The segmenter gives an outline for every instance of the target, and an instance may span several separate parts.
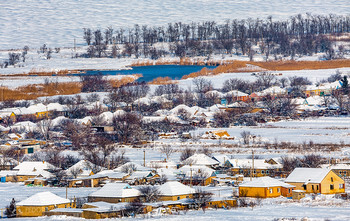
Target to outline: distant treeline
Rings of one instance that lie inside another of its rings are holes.
[[[337,57],[341,57],[345,50],[342,46],[337,48],[338,54],[335,53],[332,43],[337,34],[350,32],[350,16],[340,16],[332,14],[328,15],[313,15],[309,14],[303,15],[298,14],[285,21],[273,20],[271,16],[266,19],[260,19],[228,20],[222,24],[217,23],[213,21],[184,23],[179,22],[175,23],[170,23],[166,26],[150,27],[146,25],[141,26],[137,24],[132,28],[126,29],[122,28],[114,30],[111,26],[104,30],[99,29],[93,30],[84,27],[84,38],[89,48],[86,56],[91,57],[116,56],[129,56],[134,55],[138,57],[142,55],[156,59],[168,53],[181,57],[188,56],[209,56],[214,53],[219,54],[232,53],[248,55],[253,59],[254,54],[257,50],[252,49],[253,46],[258,46],[259,52],[265,55],[267,60],[270,55],[290,56],[293,58],[297,55],[310,55],[320,52],[326,52],[327,59],[332,59]],[[167,42],[170,44],[168,49],[154,47],[154,43]],[[118,48],[115,44],[125,44],[123,49]],[[108,45],[115,45],[109,50]]]

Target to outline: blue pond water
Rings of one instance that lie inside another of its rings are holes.
[[[210,66],[190,65],[156,65],[152,66],[146,66],[134,67],[130,70],[101,70],[103,71],[96,70],[90,71],[86,71],[86,74],[96,74],[100,73],[104,75],[123,75],[138,74],[142,74],[143,76],[144,77],[138,79],[139,82],[144,81],[148,82],[158,77],[169,77],[172,79],[181,79],[182,76],[187,75],[191,73],[199,71],[203,68],[205,67],[209,69],[213,69],[216,67],[214,66]]]

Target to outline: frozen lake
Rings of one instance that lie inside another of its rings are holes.
[[[286,19],[292,15],[309,13],[318,14],[327,14],[331,13],[344,15],[350,12],[349,0],[330,0],[326,1],[316,0],[273,0],[269,1],[257,0],[243,0],[239,1],[231,0],[194,0],[190,1],[184,0],[156,0],[152,1],[144,0],[115,1],[111,0],[98,1],[91,0],[0,0],[0,49],[23,48],[26,44],[30,47],[37,47],[45,43],[52,47],[73,46],[75,37],[79,46],[83,43],[83,28],[104,28],[111,26],[115,28],[126,27],[131,27],[135,24],[154,26],[155,25],[166,25],[170,22],[199,22],[207,20],[214,20],[222,23],[227,19],[236,19],[257,18],[266,19],[270,14],[275,19]]]

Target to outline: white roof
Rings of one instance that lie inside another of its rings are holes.
[[[280,163],[276,162],[278,164],[272,164],[266,163],[266,160],[264,159],[254,159],[254,168],[257,169],[269,169],[282,168],[282,166]],[[232,165],[233,168],[251,168],[252,166],[252,159],[227,159]]]
[[[27,111],[30,113],[34,113],[32,114],[39,112],[43,112],[48,111],[47,105],[46,107],[45,105],[41,103],[37,103],[39,104],[32,105],[27,108]]]
[[[33,162],[29,161],[25,161],[21,163],[14,168],[12,169],[18,171],[17,174],[18,175],[38,176],[39,175],[43,176],[44,178],[48,178],[52,176],[52,174],[46,170],[51,169],[55,169],[56,167],[44,161],[37,161]]]
[[[330,171],[330,169],[316,168],[295,168],[290,175],[286,178],[285,182],[298,183],[320,183]]]
[[[89,196],[96,197],[119,198],[134,197],[136,197],[140,195],[140,191],[131,187],[129,184],[123,183],[108,183],[105,185],[99,190],[89,195]]]
[[[226,161],[226,160],[230,159],[227,155],[221,154],[215,154],[214,153],[213,158],[218,161],[220,165],[224,165]]]
[[[185,185],[176,181],[169,181],[171,182],[167,182],[160,186],[158,190],[160,191],[161,195],[166,196],[175,196],[180,195],[191,194],[195,193],[195,189]]]
[[[175,173],[178,174],[185,174],[187,178],[191,176],[191,173],[193,177],[198,175],[202,177],[208,177],[212,176],[215,171],[215,170],[212,169],[206,166],[192,165],[193,166],[187,165],[186,165],[178,169]]]
[[[118,211],[123,210],[127,208],[128,203],[124,202],[118,203],[109,203],[100,201],[98,202],[93,202],[84,204],[90,206],[89,208],[82,209],[85,211],[104,212],[107,212],[112,210],[114,211]]]
[[[247,182],[244,183],[239,185],[241,187],[280,187],[278,186],[289,188],[295,187],[295,186],[288,184],[273,178],[265,176],[266,177],[263,177],[257,178],[251,181]]]
[[[47,106],[47,110],[50,111],[63,111],[65,110],[65,106],[58,103],[49,103]]]
[[[322,164],[321,166],[322,168],[331,169],[331,170],[333,169],[346,170],[350,169],[350,165],[348,164],[338,164],[332,165],[326,164]]]
[[[228,92],[227,91],[226,96],[232,96],[236,97],[249,96],[249,95],[243,92],[237,90],[233,90]]]
[[[81,177],[85,176],[89,176],[90,175],[92,171],[91,168],[97,167],[100,168],[99,166],[93,166],[95,165],[90,162],[85,160],[81,160],[66,170],[66,174],[70,176],[70,175],[74,175],[72,173],[72,171],[76,170],[80,170],[79,175]]]
[[[320,96],[313,96],[306,98],[306,101],[308,105],[313,106],[318,105],[322,105],[324,102],[324,98]]]
[[[212,90],[207,92],[204,94],[211,96],[219,96],[217,97],[221,98],[225,97],[225,94],[220,92],[216,90]]]
[[[54,169],[55,167],[51,164],[45,161],[25,161],[21,163],[12,169],[14,170],[34,170],[32,169],[41,170]]]
[[[287,92],[288,91],[284,88],[282,88],[278,86],[275,86],[268,88],[260,92],[255,93],[260,96],[262,96],[270,94],[274,95],[281,94],[286,94]]]
[[[60,197],[48,191],[46,192],[41,192],[34,195],[16,204],[18,206],[37,206],[56,205],[61,204],[70,203],[70,200]]]
[[[204,154],[195,154],[183,161],[183,164],[201,165],[209,166],[218,165],[219,163],[219,162]]]
[[[120,166],[115,169],[114,170],[114,171],[118,171],[121,172],[123,168],[128,166],[133,165],[136,169],[136,171],[151,171],[152,169],[153,168],[148,168],[140,165],[136,163],[131,162],[127,162],[129,163],[126,163]]]

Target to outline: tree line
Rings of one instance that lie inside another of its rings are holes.
[[[100,29],[93,30],[89,28],[84,28],[83,38],[88,46],[86,56],[91,57],[98,57],[109,56],[114,57],[135,55],[137,57],[142,56],[156,59],[168,53],[181,57],[186,56],[209,56],[214,53],[222,54],[225,53],[231,54],[232,53],[247,55],[252,59],[255,52],[254,46],[258,46],[261,53],[265,55],[266,59],[273,54],[277,59],[277,55],[290,56],[293,58],[297,55],[310,55],[320,52],[326,52],[326,59],[332,59],[343,56],[344,50],[344,46],[338,47],[339,54],[335,54],[333,42],[330,36],[335,36],[341,33],[348,33],[350,30],[350,16],[340,16],[332,14],[326,15],[299,14],[283,21],[278,20],[274,21],[270,15],[267,19],[256,19],[228,20],[221,24],[211,21],[184,23],[180,22],[170,23],[166,26],[156,26],[152,27],[145,25],[141,26],[136,23],[133,28],[120,28],[115,30],[111,27],[106,28],[104,31]],[[169,53],[163,48],[155,48],[155,43],[164,42],[169,43]],[[116,45],[118,45],[124,45],[123,50]],[[109,50],[108,46],[113,46]]]

